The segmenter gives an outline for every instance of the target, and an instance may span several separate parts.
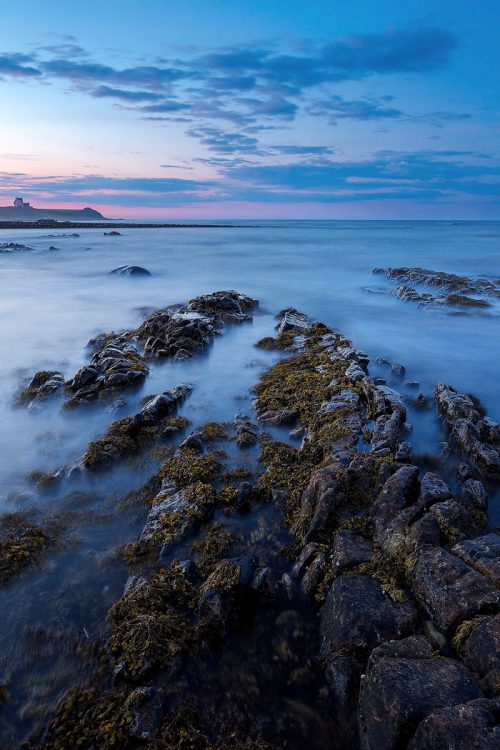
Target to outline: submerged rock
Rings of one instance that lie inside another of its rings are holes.
[[[125,276],[151,276],[151,273],[146,269],[140,266],[130,265],[125,265],[116,268],[109,272],[110,275]]]

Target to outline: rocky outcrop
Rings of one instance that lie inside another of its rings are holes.
[[[493,478],[500,478],[500,427],[497,423],[481,414],[471,397],[461,393],[451,386],[440,383],[435,388],[435,398],[438,411],[449,430],[451,439],[462,453],[483,476]]]

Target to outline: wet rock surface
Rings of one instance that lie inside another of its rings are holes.
[[[43,716],[26,747],[53,750],[68,748],[170,748],[266,750],[272,748],[374,750],[492,748],[498,746],[500,629],[499,536],[487,522],[488,493],[498,480],[494,455],[499,445],[498,425],[486,417],[473,399],[445,385],[436,388],[436,408],[450,434],[448,460],[420,461],[406,441],[408,397],[370,378],[368,357],[341,334],[291,308],[279,313],[275,333],[256,344],[277,354],[255,389],[254,413],[238,413],[228,422],[208,422],[187,432],[181,406],[191,391],[187,383],[145,399],[137,413],[113,422],[102,437],[92,442],[78,464],[86,481],[99,482],[123,458],[154,459],[154,473],[115,504],[133,511],[137,533],[117,548],[112,562],[126,570],[127,583],[108,602],[99,628],[86,639],[94,664],[83,678],[73,663],[71,689],[58,690],[57,699],[43,706]],[[257,302],[232,290],[200,296],[183,305],[152,312],[136,331],[104,334],[91,341],[91,360],[67,383],[60,372],[37,373],[28,387],[27,402],[42,400],[59,381],[73,405],[101,399],[129,387],[128,371],[147,379],[152,358],[192,358],[228,325],[248,320]],[[25,574],[44,559],[45,551],[56,538],[55,528],[24,516],[0,529],[0,583]],[[395,362],[394,375],[404,377],[404,367]]]
[[[391,293],[401,300],[415,302],[422,306],[439,306],[446,305],[460,309],[475,308],[488,308],[491,304],[486,298],[477,298],[477,294],[496,299],[500,298],[500,284],[486,279],[473,279],[468,277],[420,268],[402,267],[398,268],[374,268],[372,274],[383,274],[386,278],[399,284]],[[416,289],[414,285],[421,287],[437,290],[437,292],[427,292]]]

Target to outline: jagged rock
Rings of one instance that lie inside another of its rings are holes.
[[[280,312],[279,316],[280,320],[277,326],[277,330],[279,334],[297,328],[306,329],[311,326],[312,321],[305,315],[292,308]]]
[[[339,576],[333,583],[320,613],[320,632],[322,639],[320,655],[324,660],[339,652],[356,654],[365,653],[386,640],[400,638],[412,631],[416,624],[418,615],[415,606],[410,602],[397,603],[392,600],[377,581],[365,574]]]
[[[435,393],[436,404],[439,412],[449,427],[452,440],[482,474],[488,477],[495,478],[500,477],[500,431],[496,423],[480,414],[471,398],[459,392],[450,386],[441,383],[436,386]]]
[[[430,512],[436,519],[444,535],[449,542],[456,542],[467,537],[474,529],[474,524],[470,516],[461,504],[453,500],[446,500],[448,501],[436,503],[430,508]]]
[[[379,453],[382,451],[390,452],[395,450],[399,442],[403,423],[402,415],[398,410],[391,413],[393,414],[379,416],[376,420],[371,441],[371,450],[375,453]]]
[[[427,507],[435,503],[445,501],[451,498],[451,493],[449,488],[443,480],[436,474],[431,472],[427,472],[422,479],[420,485],[419,504],[423,506]]]
[[[394,518],[411,503],[415,501],[418,491],[418,467],[411,465],[400,467],[387,481],[373,505],[372,512],[377,535],[378,537],[382,535],[388,523]]]
[[[53,395],[62,389],[65,383],[63,374],[58,371],[38,371],[31,379],[27,386],[21,393],[21,400],[29,402],[36,400],[43,400]]]
[[[385,644],[375,649],[370,657],[367,674],[361,685],[359,706],[361,749],[366,750],[396,750],[405,747],[419,723],[435,709],[470,701],[482,697],[479,687],[463,665],[453,659],[436,656],[430,644],[424,637],[420,636]]]
[[[446,631],[458,626],[461,622],[476,615],[489,612],[500,605],[500,593],[491,581],[442,548],[423,549],[420,555],[411,576],[411,582],[414,595],[440,629]]]
[[[335,534],[332,545],[331,560],[332,569],[335,575],[339,575],[356,566],[371,559],[373,555],[373,545],[368,541],[358,534],[346,529],[339,529]]]
[[[469,622],[472,628],[459,647],[460,654],[469,668],[481,678],[483,690],[490,695],[496,696],[500,694],[500,614],[480,618]]]
[[[482,482],[471,478],[466,478],[461,487],[460,492],[460,502],[466,509],[473,510],[486,511],[488,507],[488,494]]]
[[[435,711],[420,723],[414,736],[408,744],[408,750],[496,750],[500,745],[500,727],[497,722],[500,709],[500,701],[491,701],[483,699],[478,699],[468,703],[439,709]]]
[[[307,568],[318,554],[320,547],[317,543],[312,542],[305,545],[290,572],[291,576],[297,579],[302,578]]]
[[[304,596],[311,599],[313,598],[319,585],[324,577],[326,569],[326,561],[324,553],[320,552],[314,559],[307,569],[302,579],[301,588]]]
[[[311,519],[308,528],[305,538],[305,542],[312,541],[322,534],[326,533],[338,508],[346,501],[348,484],[346,471],[340,462],[335,462],[314,472],[308,486],[302,496],[301,504],[302,512],[306,518]]]
[[[481,537],[462,541],[453,547],[452,552],[478,571],[492,580],[498,586],[500,586],[500,534],[492,532]]]

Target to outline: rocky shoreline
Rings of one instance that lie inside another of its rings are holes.
[[[261,340],[256,346],[281,355],[255,386],[253,414],[237,414],[232,422],[208,422],[188,434],[181,406],[190,393],[189,383],[149,397],[135,415],[113,422],[74,465],[34,479],[41,491],[64,487],[88,474],[100,476],[125,457],[150,453],[158,459],[158,470],[122,501],[144,514],[140,537],[115,551],[130,573],[123,593],[108,611],[106,629],[91,643],[101,662],[88,684],[77,684],[54,706],[47,707],[48,722],[24,747],[62,750],[74,745],[84,748],[221,748],[360,748],[364,750],[496,749],[500,740],[500,535],[488,525],[488,496],[500,480],[500,427],[485,415],[474,399],[443,383],[436,386],[434,398],[419,396],[422,408],[435,409],[450,439],[438,474],[412,455],[405,396],[370,377],[368,357],[341,334],[291,308],[278,314],[276,335]],[[248,321],[258,302],[234,291],[208,295],[151,314],[137,330],[105,334],[90,342],[90,363],[68,380],[62,372],[38,372],[21,393],[21,404],[40,410],[46,398],[59,398],[67,409],[118,405],[122,393],[143,383],[155,358],[194,358],[229,326]],[[19,517],[1,525],[0,582],[40,562],[65,529]]]

